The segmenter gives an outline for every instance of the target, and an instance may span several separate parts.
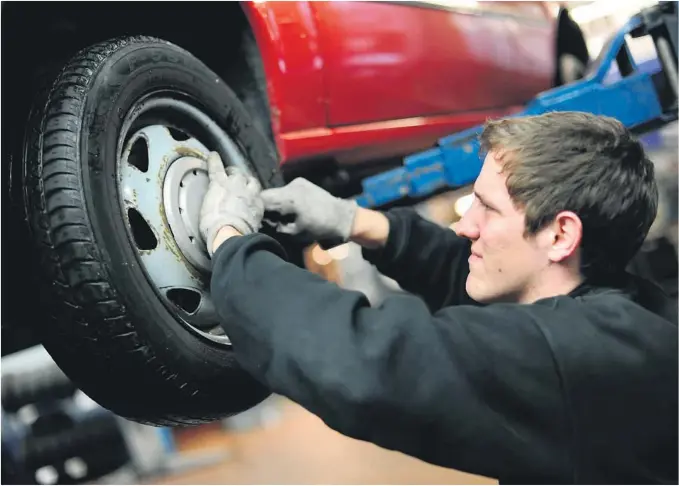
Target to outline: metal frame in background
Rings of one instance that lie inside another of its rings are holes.
[[[541,93],[513,117],[535,115],[558,111],[582,111],[616,118],[637,134],[647,133],[677,120],[677,2],[662,2],[643,10],[628,21],[607,43],[598,59],[590,67],[590,74],[581,81]],[[484,126],[478,126],[441,139],[435,148],[405,157],[403,166],[365,179],[362,183],[364,192],[356,198],[359,205],[365,207],[379,207],[407,198],[421,198],[433,194],[442,189],[464,186],[473,182],[480,172],[482,164],[478,137]],[[626,39],[628,35],[634,38],[650,35],[653,39],[658,58],[652,64],[654,68],[641,70],[632,57]],[[616,62],[620,77],[613,82],[607,76]]]

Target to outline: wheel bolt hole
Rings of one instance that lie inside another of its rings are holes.
[[[177,141],[184,141],[189,140],[190,136],[181,130],[177,129],[173,127],[168,127],[168,130],[173,139]]]
[[[179,186],[183,188],[184,186],[183,182],[180,182]]]
[[[192,172],[194,176],[197,176],[197,171],[196,170],[192,170],[194,171]]]
[[[192,314],[197,311],[202,298],[200,293],[189,289],[177,288],[167,290],[166,294],[168,299],[188,314]]]
[[[146,139],[142,137],[137,138],[132,146],[127,160],[129,164],[135,167],[139,170],[144,173],[148,171],[149,163],[148,145]]]
[[[191,243],[195,243],[195,238],[193,236],[189,236],[189,239]]]
[[[148,223],[140,213],[134,208],[129,208],[127,213],[133,237],[137,246],[141,250],[152,250],[156,248],[158,244],[158,242],[154,233]]]

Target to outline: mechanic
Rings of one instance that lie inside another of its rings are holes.
[[[497,479],[502,483],[678,483],[677,391],[678,377],[676,306],[655,286],[625,272],[626,264],[640,247],[655,216],[658,196],[652,163],[625,127],[613,119],[578,112],[564,112],[487,122],[480,139],[485,160],[474,186],[475,200],[454,231],[424,220],[408,207],[381,212],[358,207],[353,201],[338,199],[302,178],[283,187],[261,191],[257,180],[236,169],[225,170],[217,154],[209,158],[210,185],[201,210],[201,229],[213,260],[211,291],[225,330],[243,367],[271,390],[302,405],[340,433],[435,464]],[[388,298],[378,307],[372,307],[363,293],[344,289],[286,261],[285,251],[274,238],[258,232],[266,210],[296,216],[294,222],[276,223],[280,233],[310,234],[319,239],[338,237],[362,244],[364,257],[408,292]]]

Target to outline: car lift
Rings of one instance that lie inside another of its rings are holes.
[[[526,105],[525,109],[511,117],[536,115],[556,111],[582,111],[616,118],[637,135],[652,131],[677,120],[677,2],[666,1],[645,9],[630,19],[621,30],[612,36],[590,68],[590,74],[582,81],[543,92]],[[478,126],[439,140],[437,147],[405,157],[401,167],[367,178],[362,182],[363,192],[355,199],[361,207],[380,207],[405,198],[423,198],[446,188],[460,187],[473,183],[482,167],[478,137],[484,127]],[[635,63],[626,40],[627,35],[636,38],[651,35],[658,56],[650,72],[645,72]],[[620,79],[612,82],[609,78],[613,62],[617,63]]]

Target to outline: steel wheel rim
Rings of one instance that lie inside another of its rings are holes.
[[[122,124],[117,150],[117,186],[122,213],[130,241],[137,254],[139,263],[160,298],[184,327],[204,338],[224,346],[232,346],[229,338],[223,333],[209,290],[210,263],[205,244],[198,230],[198,216],[203,194],[207,189],[207,157],[210,150],[218,151],[226,165],[234,165],[251,172],[249,165],[238,147],[212,119],[187,101],[164,94],[149,95],[132,106]],[[142,231],[144,225],[151,232]]]

